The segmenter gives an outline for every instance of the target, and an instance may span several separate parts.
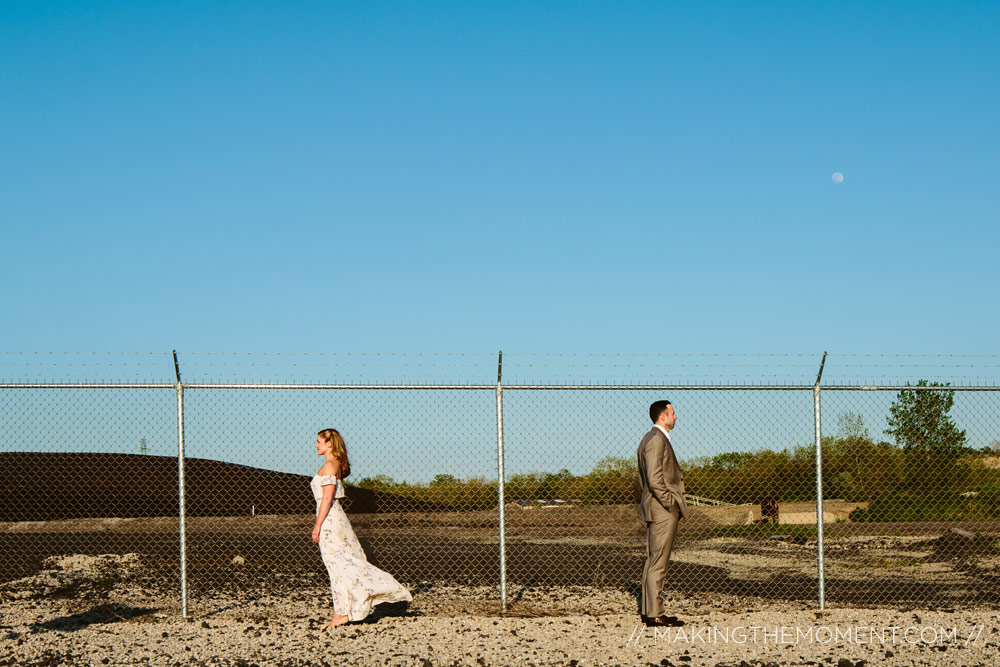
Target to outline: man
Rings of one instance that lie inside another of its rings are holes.
[[[684,622],[673,616],[667,616],[661,595],[678,520],[687,515],[683,477],[674,453],[669,434],[676,423],[677,415],[672,404],[664,399],[650,404],[649,414],[654,426],[643,438],[637,450],[638,466],[642,487],[640,511],[647,528],[647,555],[643,571],[640,614],[643,622],[648,626],[683,626]]]

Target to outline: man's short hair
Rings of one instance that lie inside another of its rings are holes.
[[[649,414],[652,422],[655,423],[661,414],[666,410],[667,406],[672,403],[668,400],[659,400],[652,403],[649,408]]]

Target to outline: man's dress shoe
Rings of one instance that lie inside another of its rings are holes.
[[[680,627],[685,625],[685,622],[674,616],[661,615],[654,617],[642,617],[642,622],[649,627]]]

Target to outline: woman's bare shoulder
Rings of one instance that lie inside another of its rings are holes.
[[[340,470],[340,466],[335,462],[327,462],[319,469],[318,475],[323,476],[329,476],[331,475],[339,477]]]

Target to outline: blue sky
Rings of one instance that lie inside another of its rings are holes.
[[[0,190],[3,350],[224,351],[577,352],[892,352],[995,353],[1000,151],[1000,5],[993,3],[554,3],[293,3],[5,3],[0,9]]]

